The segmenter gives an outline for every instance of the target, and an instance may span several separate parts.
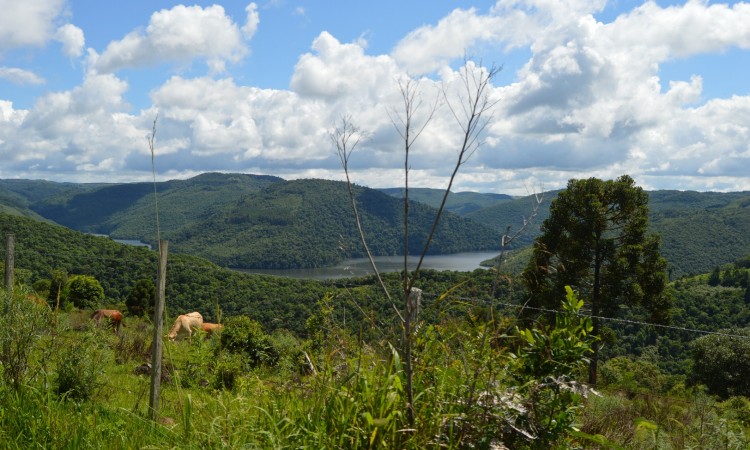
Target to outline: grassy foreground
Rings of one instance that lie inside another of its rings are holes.
[[[285,331],[267,335],[249,317],[228,318],[223,334],[207,338],[199,333],[187,341],[165,343],[165,376],[157,421],[149,420],[149,377],[142,365],[150,359],[152,329],[147,321],[130,317],[121,335],[95,327],[84,310],[54,315],[47,306],[28,301],[22,294],[3,298],[3,313],[0,317],[0,359],[3,368],[0,390],[0,440],[3,448],[309,448],[314,449],[401,448],[639,448],[749,448],[750,402],[738,397],[723,403],[652,371],[649,365],[637,362],[603,365],[603,378],[612,390],[597,395],[577,381],[589,352],[591,321],[576,315],[583,303],[570,292],[552,326],[517,327],[511,319],[495,317],[492,310],[419,326],[414,338],[414,406],[406,403],[403,362],[398,351],[398,330],[380,330],[382,339],[366,343],[334,322],[332,299],[321,300],[318,312],[307,321],[309,336],[305,341]],[[408,408],[413,408],[415,424],[408,423]],[[647,385],[661,379],[658,388]]]

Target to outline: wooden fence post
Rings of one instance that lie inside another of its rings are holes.
[[[166,276],[167,254],[168,242],[164,240],[158,240],[159,252],[159,259],[157,271],[157,295],[154,312],[154,328],[152,352],[152,368],[151,381],[150,404],[150,415],[153,421],[158,418],[160,387],[162,368],[161,364],[162,358],[162,335],[164,314],[165,296]]]
[[[6,234],[6,247],[5,270],[5,287],[10,297],[13,293],[14,277],[14,250],[15,234]]]

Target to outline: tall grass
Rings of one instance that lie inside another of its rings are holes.
[[[409,423],[403,361],[388,340],[366,343],[329,323],[313,342],[297,342],[290,336],[279,337],[282,363],[238,372],[230,390],[210,381],[219,368],[220,340],[215,338],[165,343],[166,365],[172,378],[163,385],[160,421],[149,420],[147,398],[150,377],[134,373],[134,368],[142,364],[151,331],[132,318],[122,336],[88,326],[79,315],[62,315],[57,326],[39,330],[32,344],[21,384],[3,376],[0,386],[0,440],[5,448],[299,448],[394,449],[535,448],[748,448],[749,400],[737,399],[721,403],[696,391],[676,390],[670,395],[644,398],[611,394],[587,399],[567,388],[574,386],[576,361],[583,362],[584,324],[571,313],[551,328],[512,331],[489,320],[446,319],[439,323],[420,325],[414,337],[414,426]],[[309,370],[306,362],[296,366],[298,348],[303,348],[316,370]],[[60,389],[61,374],[67,382],[76,389]]]

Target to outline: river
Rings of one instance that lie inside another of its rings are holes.
[[[243,269],[239,271],[247,273],[272,275],[292,278],[315,279],[320,280],[364,276],[372,273],[369,261],[366,257],[346,260],[335,266],[320,268],[294,269]],[[467,252],[454,254],[425,256],[421,269],[449,270],[458,271],[471,271],[479,267],[481,262],[497,256],[500,252]],[[403,256],[380,256],[374,258],[379,271],[382,273],[399,271],[403,269]],[[415,268],[419,257],[409,257],[410,270]]]

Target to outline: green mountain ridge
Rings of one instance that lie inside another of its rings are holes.
[[[468,192],[451,192],[448,197],[445,207],[446,210],[460,215],[465,216],[475,211],[514,199],[510,195],[503,194]],[[445,191],[441,189],[423,188],[409,188],[409,194],[410,200],[416,201],[436,208],[440,207]],[[384,188],[378,190],[392,196],[400,199],[404,198],[404,188]]]
[[[661,253],[669,263],[671,278],[708,272],[715,267],[750,255],[750,192],[733,192],[727,193],[663,190],[649,192],[649,230],[661,236]],[[504,226],[511,225],[511,234],[520,227],[524,218],[530,217],[535,201],[533,195],[494,205],[471,213],[466,216],[485,225],[498,227],[504,231]],[[522,249],[532,244],[541,224],[549,215],[549,206],[559,191],[543,192],[544,200],[532,222],[512,246],[513,251]]]
[[[156,184],[156,198],[153,183],[131,183],[69,189],[49,189],[49,196],[30,196],[28,206],[30,210],[54,222],[79,231],[108,235],[120,239],[135,239],[155,245],[157,230],[155,211],[158,203],[160,237],[169,241],[172,251],[204,257],[220,265],[239,268],[291,268],[327,266],[349,257],[363,256],[346,186],[343,182],[320,180],[286,180],[270,176],[208,173],[186,180],[175,180]],[[365,187],[355,187],[358,206],[371,251],[376,255],[394,255],[403,253],[403,205],[398,199]],[[492,249],[497,239],[491,228],[447,212],[440,223],[430,249],[432,254]],[[420,252],[435,216],[435,209],[415,202],[410,211],[410,253]],[[6,186],[0,181],[0,189]]]
[[[189,179],[161,182],[156,184],[160,237],[169,240],[171,250],[203,257],[223,266],[242,268],[299,268],[331,265],[342,259],[364,255],[356,230],[348,194],[343,183],[324,180],[285,180],[279,177],[242,174],[206,173]],[[662,238],[662,254],[669,261],[671,278],[707,272],[719,265],[750,255],[750,192],[727,193],[661,190],[649,192],[649,227]],[[38,180],[0,180],[0,211],[57,223],[76,230],[107,235],[117,239],[136,239],[154,245],[157,237],[156,206],[153,183],[101,184],[56,183]],[[506,195],[460,192],[449,195],[439,233],[431,244],[431,253],[451,253],[465,251],[498,249],[499,236],[510,226],[512,235],[530,217],[536,202],[534,196],[514,198]],[[403,188],[377,189],[355,186],[357,201],[370,248],[375,255],[401,254],[403,243]],[[411,210],[410,254],[419,253],[442,197],[441,189],[410,188]],[[547,191],[534,220],[512,244],[508,257],[514,268],[521,266],[523,250],[531,245],[548,213],[549,205],[559,191]]]

